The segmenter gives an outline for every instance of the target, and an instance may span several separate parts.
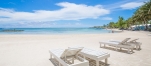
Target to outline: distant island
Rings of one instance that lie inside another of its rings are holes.
[[[104,26],[92,26],[94,27],[89,27],[92,28],[102,29],[106,29],[105,28]]]
[[[11,29],[4,29],[6,30],[2,30],[2,32],[21,32],[25,30],[21,30]]]

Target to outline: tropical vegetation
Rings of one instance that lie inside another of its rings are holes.
[[[110,22],[109,24],[101,26],[101,27],[108,28],[118,28],[127,29],[131,26],[134,25],[145,24],[146,25],[146,29],[145,30],[151,29],[149,28],[148,28],[147,24],[151,23],[151,0],[147,1],[149,2],[144,2],[144,5],[140,6],[134,13],[132,16],[125,20],[124,19],[123,17],[119,16],[119,18],[117,22]]]

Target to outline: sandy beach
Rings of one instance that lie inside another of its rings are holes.
[[[54,66],[50,60],[49,61],[50,56],[49,49],[58,48],[67,48],[70,46],[82,46],[84,47],[93,49],[103,51],[110,53],[110,57],[108,58],[108,62],[109,66],[151,66],[151,44],[151,36],[148,36],[149,32],[139,31],[125,31],[120,33],[115,33],[97,34],[79,34],[61,35],[0,35],[0,66]],[[141,47],[142,49],[138,51],[139,50],[134,50],[134,53],[130,54],[128,54],[124,52],[117,51],[103,48],[100,48],[99,40],[100,41],[104,41],[112,39],[117,40],[122,40],[126,38],[129,38],[134,39],[139,38],[138,42],[140,42],[142,43]]]

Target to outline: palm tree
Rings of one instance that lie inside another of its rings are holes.
[[[137,22],[146,24],[146,31],[148,29],[148,25],[147,27],[148,22],[151,18],[150,10],[151,8],[151,0],[150,1],[146,3],[136,10],[132,18],[133,18],[134,23],[138,23]]]
[[[126,22],[127,22],[128,27],[133,26],[131,25],[135,25],[132,23],[134,23],[132,19],[132,17],[128,18]]]
[[[148,14],[151,14],[151,0],[150,1],[146,3],[146,7],[150,8],[148,10]]]
[[[110,28],[114,28],[114,22],[110,22],[109,25]]]
[[[151,0],[148,2],[144,4],[146,5],[141,6],[143,7],[139,9],[142,9],[144,20],[146,25],[146,29],[147,31],[148,27],[147,25],[149,20],[151,20],[151,15],[150,11],[151,7]]]
[[[133,16],[124,21],[124,18],[119,16],[119,18],[117,22],[118,23],[111,22],[108,24],[106,25],[109,27],[114,28],[118,27],[116,28],[126,28],[132,26],[130,25],[141,24],[146,24],[146,31],[148,28],[147,24],[148,24],[150,20],[151,22],[151,0],[147,1],[149,2],[144,2],[145,4],[140,7],[134,12]]]
[[[118,23],[117,21],[118,27],[119,28],[123,28],[124,22],[124,18],[119,16]]]

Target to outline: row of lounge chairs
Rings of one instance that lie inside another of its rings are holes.
[[[54,60],[52,62],[57,66],[98,66],[102,65],[102,60],[106,60],[103,62],[105,66],[107,64],[107,60],[110,56],[110,54],[106,52],[100,51],[95,50],[87,48],[76,46],[73,47],[69,47],[66,49],[51,49],[49,50],[50,54],[50,60]],[[116,51],[119,47],[121,51],[122,48],[125,48],[129,50],[127,52],[129,53],[134,51],[132,50],[136,47],[137,50],[139,50],[142,48],[140,47],[141,43],[139,42],[137,42],[135,41],[139,39],[133,39],[135,40],[127,41],[131,38],[127,38],[122,41],[114,40],[103,41],[99,42],[100,44],[100,47],[102,47],[101,45],[104,44],[104,48],[106,44],[107,45],[115,47]]]
[[[119,47],[121,51],[123,47],[124,48],[129,49],[127,51],[128,53],[132,53],[133,52],[133,48],[134,49],[140,50],[141,48],[141,44],[142,43],[135,41],[139,39],[133,39],[135,40],[127,41],[131,38],[127,38],[121,41],[115,40],[102,41],[98,43],[100,43],[100,46],[101,48],[104,43],[104,47],[107,45],[114,47],[115,47],[115,48],[117,51]],[[135,47],[136,47],[136,48],[135,49]]]

